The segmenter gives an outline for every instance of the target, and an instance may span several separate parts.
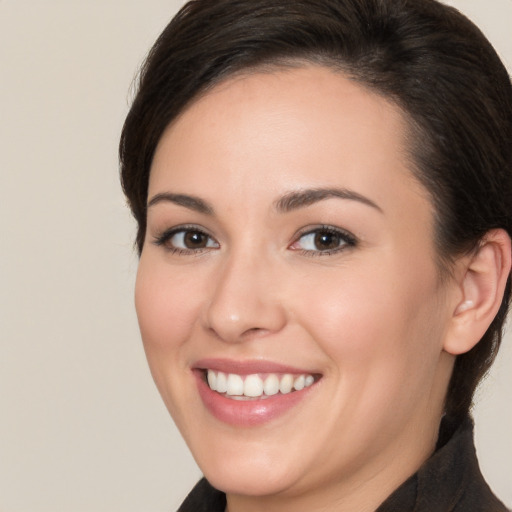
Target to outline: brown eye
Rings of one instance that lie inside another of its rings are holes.
[[[320,231],[320,232],[315,233],[314,240],[314,245],[316,249],[321,251],[337,249],[342,242],[341,237],[338,233],[324,232]]]
[[[289,247],[293,250],[299,250],[309,255],[329,255],[339,252],[348,247],[352,247],[356,245],[356,239],[353,235],[338,228],[330,227],[317,228],[303,234]]]
[[[188,249],[195,249],[208,247],[207,246],[209,238],[208,236],[201,232],[195,231],[188,231],[184,232],[183,241],[183,245]]]
[[[175,228],[167,231],[155,239],[155,243],[156,245],[165,247],[169,251],[181,253],[190,253],[199,252],[203,250],[220,248],[219,244],[210,236],[206,233],[198,229],[190,228]]]

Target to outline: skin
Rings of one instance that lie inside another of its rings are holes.
[[[165,403],[205,475],[213,485],[227,493],[229,512],[260,510],[307,510],[372,511],[422,464],[433,451],[454,356],[443,350],[452,335],[454,310],[464,297],[456,279],[440,280],[433,240],[433,211],[427,193],[413,177],[405,150],[406,121],[394,105],[341,75],[316,65],[267,73],[256,73],[229,79],[195,101],[162,135],[151,167],[149,200],[162,193],[185,194],[207,202],[214,212],[203,212],[164,199],[148,208],[148,228],[137,277],[136,305],[143,341],[152,374]],[[215,419],[201,402],[191,367],[199,358],[258,359],[299,367],[323,375],[304,401],[273,421],[255,427],[237,428]],[[277,210],[274,203],[291,192],[331,187],[353,191],[374,203],[332,196],[285,212]],[[321,251],[302,234],[325,225],[350,232],[356,244],[341,242],[338,251]],[[208,235],[206,247],[178,252],[180,240],[177,236],[159,245],[154,242],[170,227],[193,225]]]

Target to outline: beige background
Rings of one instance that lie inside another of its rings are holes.
[[[132,290],[137,261],[131,246],[135,229],[118,186],[116,150],[120,128],[128,108],[130,82],[147,49],[182,2],[166,0],[0,0],[0,459],[0,512],[173,511],[200,474],[162,405],[147,370],[134,315]],[[509,401],[512,388],[512,338],[510,334],[492,375],[487,381],[476,412],[478,450],[485,475],[507,504],[512,506],[512,408]],[[512,70],[512,0],[460,0],[452,2],[480,24]]]

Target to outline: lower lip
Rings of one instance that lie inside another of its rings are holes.
[[[250,427],[264,424],[284,414],[303,400],[316,385],[313,385],[300,391],[296,391],[285,394],[278,394],[262,399],[242,400],[230,399],[212,390],[204,380],[202,372],[194,372],[196,377],[199,394],[205,406],[212,415],[219,420],[232,426],[245,427]]]

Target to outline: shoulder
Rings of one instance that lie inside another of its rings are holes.
[[[444,495],[453,512],[509,512],[505,506],[494,494],[482,475],[477,458],[474,442],[474,426],[471,418],[467,417],[460,425],[445,445],[440,447],[429,463],[424,468],[421,481],[428,487],[430,481],[437,486],[437,495]],[[435,489],[431,488],[432,495]]]
[[[378,512],[395,512],[396,510],[422,512],[510,512],[500,500],[495,496],[485,480],[480,470],[473,441],[473,420],[468,416],[460,423],[455,423],[445,418],[441,426],[437,450],[418,472],[409,479],[400,487],[379,507]]]

